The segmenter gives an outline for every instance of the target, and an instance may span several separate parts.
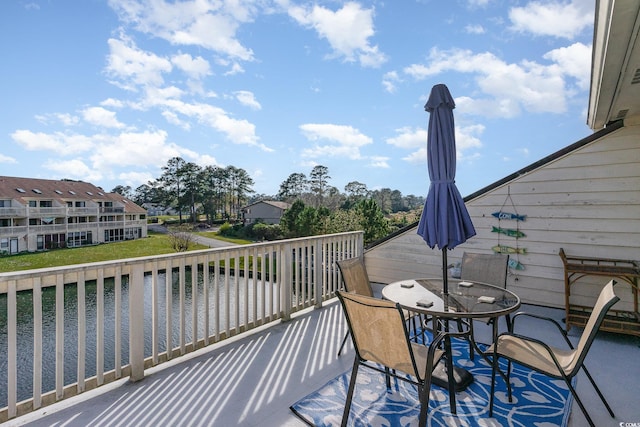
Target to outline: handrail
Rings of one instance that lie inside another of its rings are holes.
[[[134,382],[143,378],[146,369],[275,320],[288,321],[292,313],[310,307],[321,307],[323,301],[333,297],[341,285],[336,261],[361,255],[363,251],[363,232],[349,232],[336,234],[95,263],[4,273],[0,273],[0,297],[6,299],[6,331],[0,331],[0,358],[7,357],[6,406],[0,409],[0,423],[10,419],[125,377]],[[33,337],[33,359],[30,364],[18,361],[26,356],[18,347],[27,344],[18,331],[24,331],[25,313],[19,311],[18,300],[30,302]],[[32,396],[23,396],[24,391],[18,390],[18,377],[26,368],[33,379]],[[69,307],[70,302],[77,306],[73,317],[69,319]],[[76,371],[76,379],[65,381],[65,374]],[[56,344],[54,349],[44,346],[46,339]],[[75,341],[69,342],[69,333],[77,335]],[[79,355],[69,357],[65,351]]]

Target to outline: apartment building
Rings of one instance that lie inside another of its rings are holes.
[[[80,181],[38,179],[0,176],[0,253],[10,253],[28,252],[65,247],[74,247],[141,238],[147,236],[146,210],[117,193],[108,193],[92,184]]]

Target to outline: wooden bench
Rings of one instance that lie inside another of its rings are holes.
[[[568,331],[572,325],[583,327],[586,323],[592,310],[592,307],[574,304],[570,301],[571,289],[578,280],[586,276],[601,276],[620,280],[626,282],[631,286],[633,298],[633,311],[626,311],[610,309],[600,329],[607,331],[640,336],[640,325],[639,300],[640,291],[638,287],[638,278],[640,278],[640,266],[637,261],[615,259],[568,256],[561,247],[559,254],[564,264],[565,292],[566,330]]]

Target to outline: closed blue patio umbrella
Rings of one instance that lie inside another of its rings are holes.
[[[443,290],[444,294],[448,294],[447,266],[447,251],[464,242],[476,234],[474,227],[463,200],[455,184],[456,162],[455,130],[453,112],[455,103],[446,85],[437,83],[432,89],[428,100],[425,106],[425,110],[430,113],[427,142],[428,169],[430,180],[430,186],[425,204],[418,227],[418,232],[430,248],[437,247],[442,250]]]
[[[463,200],[455,184],[456,160],[455,131],[453,112],[455,103],[446,85],[437,83],[432,89],[424,110],[430,113],[427,142],[427,154],[430,185],[426,200],[417,231],[431,249],[437,246],[442,252],[443,300],[446,306],[448,301],[447,252],[477,234]],[[456,409],[454,397],[455,392],[465,389],[474,379],[469,372],[450,363],[445,363],[446,367],[440,363],[433,373],[433,383],[449,389],[451,410],[455,415]],[[448,337],[445,341],[445,353],[451,356],[451,344]],[[448,321],[445,320],[445,330],[448,330]]]

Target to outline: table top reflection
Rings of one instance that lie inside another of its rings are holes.
[[[409,279],[391,283],[385,286],[381,292],[384,298],[401,304],[413,310],[441,317],[458,318],[482,318],[503,316],[517,310],[520,306],[520,299],[516,294],[504,288],[480,282],[464,281],[457,279],[448,279],[449,294],[443,295],[443,278],[422,278],[420,279]],[[419,301],[433,304],[431,307],[426,307],[418,305]]]

